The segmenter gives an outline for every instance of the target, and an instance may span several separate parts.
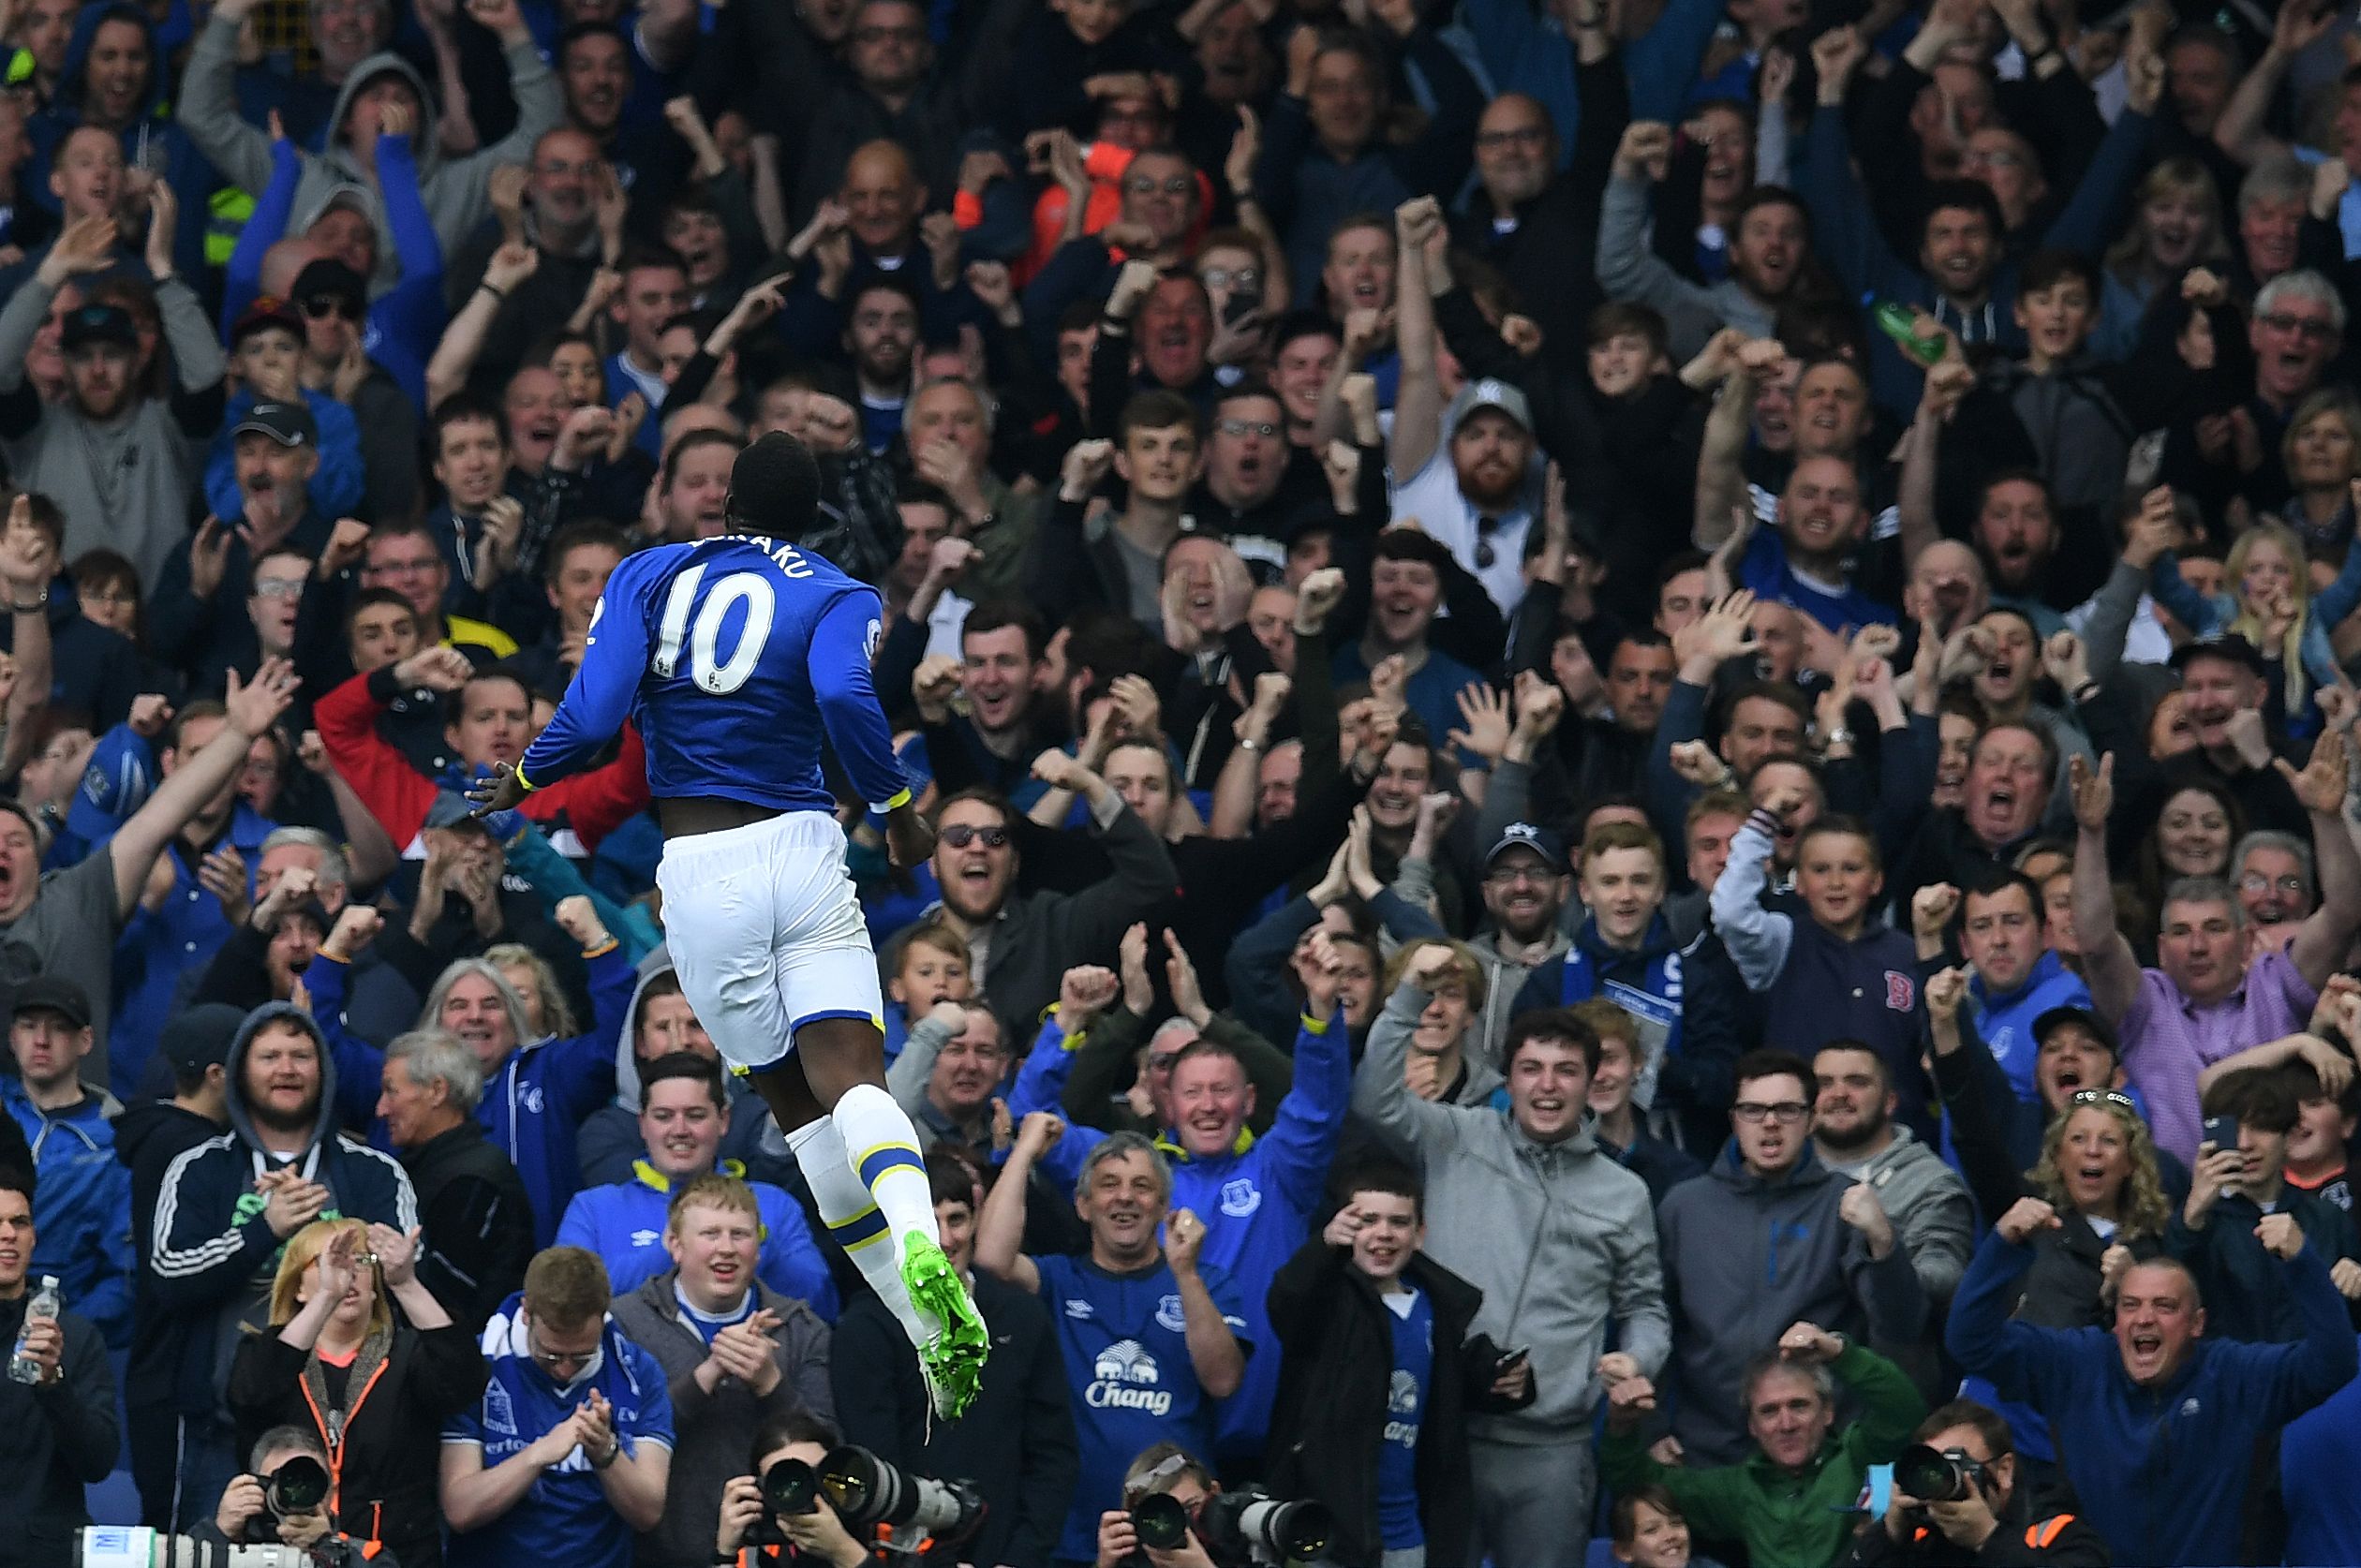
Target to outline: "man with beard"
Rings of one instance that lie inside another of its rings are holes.
[[[2073,585],[2054,589],[2052,567],[2059,546],[2059,532],[2048,485],[2035,473],[2016,469],[1997,475],[1984,482],[1970,537],[1987,576],[1989,602],[2021,611],[2043,638],[2064,628],[2063,616],[2046,601],[2054,592],[2071,604],[2079,599]]]
[[[1871,1187],[1910,1261],[1926,1299],[1938,1308],[1949,1299],[1966,1267],[1974,1243],[1976,1216],[1963,1179],[1908,1127],[1895,1122],[1896,1094],[1882,1057],[1861,1043],[1840,1040],[1824,1044],[1813,1058],[1817,1088],[1812,1125],[1814,1148],[1820,1163],[1837,1175]]]
[[[149,598],[147,651],[171,667],[196,673],[200,690],[217,690],[221,671],[231,666],[250,671],[257,652],[288,656],[293,649],[293,626],[311,559],[328,546],[334,521],[312,510],[307,483],[318,466],[317,426],[304,405],[266,401],[255,404],[232,430],[233,479],[245,513],[241,527],[209,517],[193,535],[184,534]],[[252,614],[261,561],[290,553],[306,558],[292,596],[282,586],[272,588],[274,601],[259,618]],[[267,628],[273,635],[258,640],[247,633]]]
[[[2039,885],[2022,871],[1996,865],[1969,881],[1965,894],[1948,882],[1924,885],[1914,894],[1911,909],[1916,950],[1922,966],[1940,966],[1947,958],[1947,935],[1953,913],[1958,915],[1957,948],[1971,971],[1968,989],[1968,1021],[2004,1074],[2018,1102],[2038,1104],[2036,1023],[2055,1009],[2089,1007],[2089,988],[2043,940],[2044,904]]]
[[[1519,821],[1506,824],[1485,856],[1479,892],[1490,925],[1466,943],[1484,969],[1484,1003],[1472,1031],[1477,1059],[1496,1062],[1513,1013],[1529,1005],[1520,994],[1536,971],[1563,957],[1571,943],[1560,922],[1572,888],[1562,838],[1535,822]]]
[[[142,583],[158,583],[175,545],[186,540],[186,497],[194,491],[199,470],[191,442],[209,436],[221,420],[225,357],[194,290],[174,274],[171,252],[172,198],[160,183],[152,193],[147,258],[177,387],[170,402],[148,395],[141,384],[139,334],[131,314],[113,304],[84,304],[67,315],[60,339],[67,371],[65,398],[45,407],[25,377],[25,361],[53,296],[69,282],[108,267],[117,235],[112,216],[96,215],[76,221],[0,311],[0,447],[15,483],[53,497],[66,514],[64,558],[72,559],[96,547],[114,548],[132,558]]]
[[[178,1529],[209,1516],[238,1464],[230,1423],[216,1406],[217,1357],[235,1343],[237,1324],[263,1307],[272,1259],[287,1237],[327,1212],[408,1232],[418,1223],[414,1190],[397,1161],[334,1130],[334,1070],[316,1025],[291,1004],[273,1002],[250,1013],[230,1045],[226,1061],[228,1131],[182,1154],[166,1172],[157,1206],[157,1222],[145,1265],[158,1308],[196,1322],[175,1376],[182,1394]]]
[[[1440,421],[1441,443],[1421,447],[1416,438],[1415,421],[1397,415],[1390,452],[1392,515],[1416,520],[1423,532],[1448,549],[1462,569],[1477,578],[1504,615],[1514,609],[1524,594],[1528,533],[1538,523],[1540,500],[1533,411],[1523,390],[1507,382],[1486,377],[1461,389]],[[1415,373],[1405,364],[1404,382]]]
[[[1672,150],[1672,129],[1660,122],[1639,120],[1624,130],[1599,212],[1596,258],[1599,285],[1610,297],[1649,304],[1665,317],[1674,359],[1685,360],[1699,353],[1720,328],[1736,327],[1751,339],[1772,338],[1777,311],[1787,303],[1812,262],[1811,222],[1797,194],[1774,185],[1757,186],[1739,201],[1728,253],[1729,276],[1708,287],[1681,276],[1652,248],[1646,237],[1653,186],[1665,178]]]

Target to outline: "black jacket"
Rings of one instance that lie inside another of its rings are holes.
[[[105,1480],[112,1468],[120,1441],[113,1382],[103,1339],[97,1329],[68,1308],[59,1319],[66,1337],[58,1382],[37,1388],[0,1379],[0,1568],[64,1568],[73,1561],[74,1530],[90,1522],[82,1487]],[[26,1294],[0,1303],[0,1344],[13,1347],[36,1282],[28,1280]]]
[[[488,1140],[480,1122],[470,1115],[457,1126],[400,1155],[416,1192],[423,1239],[417,1275],[461,1327],[477,1333],[508,1296],[522,1289],[525,1269],[535,1250],[534,1219],[529,1197],[512,1162]]]
[[[846,1309],[837,1324],[831,1357],[837,1417],[847,1440],[921,1474],[973,1480],[989,1506],[979,1535],[961,1548],[960,1560],[1019,1568],[1046,1568],[1057,1545],[1077,1473],[1077,1450],[1063,1365],[1047,1308],[1039,1297],[978,1272],[972,1287],[993,1340],[976,1402],[956,1422],[936,1422],[903,1330],[872,1295],[863,1295]]]
[[[153,1222],[167,1169],[180,1154],[221,1133],[223,1127],[166,1100],[131,1104],[114,1121],[116,1158],[131,1171],[131,1211],[134,1247],[143,1265],[134,1279],[133,1341],[126,1371],[126,1401],[130,1408],[170,1404],[174,1369],[179,1364],[187,1332],[186,1317],[165,1310],[155,1296],[150,1270],[143,1265],[150,1252]]]
[[[1349,1250],[1329,1247],[1315,1235],[1279,1270],[1266,1302],[1284,1356],[1266,1454],[1271,1489],[1282,1498],[1318,1498],[1336,1516],[1331,1551],[1338,1562],[1374,1562],[1383,1555],[1377,1523],[1379,1451],[1388,1419],[1393,1354],[1390,1316],[1374,1281],[1351,1266]],[[1500,1401],[1490,1391],[1501,1348],[1468,1330],[1481,1305],[1481,1292],[1420,1253],[1407,1265],[1406,1280],[1431,1297],[1435,1351],[1416,1454],[1416,1475],[1428,1563],[1442,1568],[1459,1562],[1471,1532],[1473,1494],[1466,1421],[1470,1413],[1506,1412],[1532,1401]]]
[[[2045,1565],[2049,1568],[2102,1568],[2112,1561],[2106,1543],[2095,1528],[2070,1510],[2071,1499],[2064,1495],[2034,1495],[2021,1486],[2012,1495],[1992,1535],[1974,1553],[1962,1549],[1933,1530],[1923,1527],[1911,1543],[1895,1542],[1880,1519],[1873,1519],[1857,1537],[1841,1568],[1944,1568],[1955,1564],[1984,1568],[2018,1568],[2022,1565]]]
[[[446,1419],[482,1399],[488,1373],[474,1330],[457,1324],[421,1332],[397,1323],[383,1362],[364,1388],[347,1390],[340,1445],[330,1441],[324,1410],[316,1410],[302,1378],[307,1355],[284,1343],[272,1329],[246,1335],[239,1345],[229,1381],[229,1403],[237,1429],[236,1453],[247,1455],[264,1431],[284,1424],[317,1431],[333,1455],[336,1528],[357,1541],[382,1540],[402,1568],[435,1568],[442,1561],[438,1490],[441,1429]]]

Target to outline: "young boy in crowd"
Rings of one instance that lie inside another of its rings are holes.
[[[968,1001],[974,994],[965,942],[943,925],[928,924],[914,928],[900,948],[885,987],[887,1005],[884,1010],[885,1058],[889,1064],[900,1054],[913,1019],[923,1018],[938,1001]]]

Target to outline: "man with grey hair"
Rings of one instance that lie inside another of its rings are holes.
[[[2078,828],[2071,892],[2071,920],[2096,1013],[2118,1031],[2128,1080],[2144,1097],[2158,1146],[2193,1164],[2199,1140],[2199,1076],[2205,1068],[2258,1042],[2279,1039],[2305,1029],[2319,995],[2361,927],[2361,861],[2343,817],[2350,772],[2347,742],[2333,730],[2317,740],[2308,766],[2299,773],[2281,761],[2279,769],[2310,819],[2322,902],[2284,944],[2258,952],[2249,943],[2243,898],[2229,881],[2216,878],[2181,878],[2164,888],[2155,968],[2142,968],[2118,923],[2107,855],[2107,822],[2114,802],[2112,753],[2094,771],[2079,757],[2071,762],[2072,806]]]
[[[1048,1112],[1028,1114],[978,1221],[974,1260],[979,1270],[1058,1304],[1052,1311],[1067,1375],[1082,1463],[1055,1559],[1094,1561],[1101,1513],[1121,1507],[1123,1472],[1131,1457],[1156,1441],[1175,1442],[1195,1455],[1213,1452],[1217,1401],[1237,1392],[1246,1373],[1243,1307],[1225,1275],[1198,1262],[1207,1234],[1205,1222],[1188,1209],[1169,1210],[1173,1176],[1164,1157],[1148,1138],[1134,1132],[1112,1133],[1084,1155],[1075,1202],[1091,1238],[1086,1256],[1030,1256],[1021,1251],[1029,1179],[1032,1166],[1063,1135],[1063,1123]]]
[[[532,1206],[515,1167],[487,1138],[474,1113],[483,1087],[483,1071],[474,1052],[447,1030],[423,1028],[396,1037],[385,1053],[377,1112],[417,1191],[423,1239],[417,1262],[418,1276],[460,1325],[476,1331],[521,1283],[535,1246]]]
[[[2295,835],[2265,828],[2250,833],[2237,843],[2232,857],[2232,880],[2248,924],[2256,930],[2256,940],[2281,947],[2317,907],[2314,857],[2310,846]]]
[[[905,407],[904,436],[917,479],[941,490],[951,503],[953,535],[973,544],[978,554],[960,580],[960,592],[971,600],[1020,596],[1024,588],[1024,566],[1044,509],[1041,495],[1017,495],[993,470],[988,461],[996,415],[991,400],[971,382],[944,377],[922,384]]]
[[[2329,368],[2340,356],[2347,309],[2336,288],[2317,272],[2303,268],[2273,277],[2258,290],[2248,335],[2255,362],[2254,395],[2248,411],[2255,418],[2265,451],[2275,451],[2296,405],[2323,385]],[[2277,501],[2278,496],[2256,496],[2256,504]]]

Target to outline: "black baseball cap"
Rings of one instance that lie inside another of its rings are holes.
[[[1548,829],[1530,822],[1520,821],[1509,823],[1483,858],[1487,868],[1504,853],[1513,849],[1522,848],[1538,854],[1552,872],[1564,874],[1567,866],[1566,847],[1559,836]]]
[[[2228,632],[2190,640],[2172,652],[2170,665],[2175,672],[2185,672],[2188,664],[2197,658],[2208,657],[2229,659],[2244,666],[2258,676],[2267,676],[2267,663],[2258,648],[2243,635]]]
[[[14,987],[10,1004],[11,1017],[37,1011],[50,1011],[63,1014],[75,1028],[87,1028],[91,1025],[91,1010],[86,992],[76,983],[61,975],[44,973],[35,975]]]
[[[284,448],[317,447],[318,434],[316,422],[308,407],[300,402],[261,401],[255,404],[231,430],[232,437],[250,432],[259,432],[269,436]]]
[[[191,1075],[208,1067],[225,1064],[231,1045],[246,1016],[244,1011],[225,1003],[204,1003],[176,1014],[162,1029],[157,1045],[167,1061],[177,1071]]]
[[[103,303],[82,305],[67,315],[62,325],[61,351],[71,353],[90,345],[108,344],[135,348],[139,345],[136,324],[129,313],[118,306]]]
[[[298,273],[290,288],[289,300],[299,308],[311,300],[326,297],[343,301],[358,308],[364,308],[367,301],[367,284],[362,274],[343,261],[333,258],[320,258],[308,263]]]
[[[2120,1061],[2122,1052],[2119,1041],[2115,1030],[2092,1009],[2071,1005],[2059,1005],[2045,1010],[2033,1020],[2032,1034],[2038,1048],[2056,1028],[2070,1026],[2078,1026],[2088,1033]]]

